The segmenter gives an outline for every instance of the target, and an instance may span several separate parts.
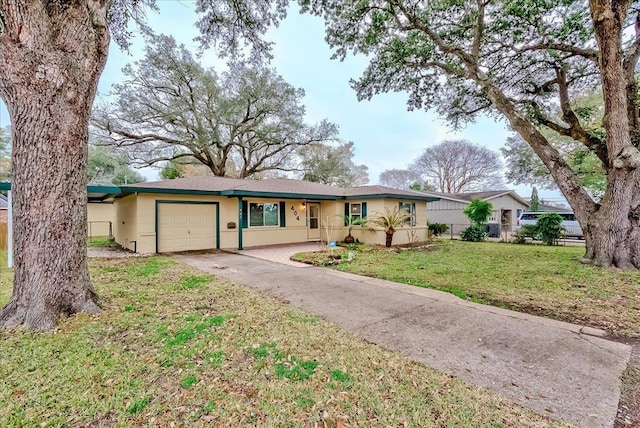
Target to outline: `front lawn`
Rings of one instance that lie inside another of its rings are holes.
[[[379,247],[360,247],[353,262],[339,264],[336,268],[344,271],[449,292],[465,299],[605,329],[613,334],[640,338],[640,273],[609,270],[584,265],[579,262],[585,252],[583,247],[554,247],[486,242],[482,243],[442,240],[432,247],[414,250],[394,249],[390,250]],[[302,254],[296,256],[299,260],[308,257]]]
[[[98,316],[81,315],[61,320],[58,331],[43,334],[0,330],[0,426],[222,426],[307,427],[404,426],[493,426],[498,427],[559,425],[527,409],[362,340],[315,317],[249,289],[232,285],[165,257],[89,261],[96,289],[104,300],[105,312]],[[11,277],[4,265],[0,270],[0,306],[10,297]]]

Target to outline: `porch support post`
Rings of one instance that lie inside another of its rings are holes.
[[[238,250],[243,250],[243,199],[242,197],[238,197]]]

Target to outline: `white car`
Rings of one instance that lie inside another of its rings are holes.
[[[583,232],[573,212],[554,212],[563,218],[562,226],[565,231],[565,236],[571,237],[584,238]],[[524,225],[534,225],[539,217],[544,214],[548,214],[553,212],[522,212],[517,222],[516,229],[518,229]]]

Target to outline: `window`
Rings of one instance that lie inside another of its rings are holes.
[[[414,203],[406,203],[400,202],[399,207],[400,210],[404,209],[405,210],[410,214],[410,216],[406,221],[405,219],[405,224],[410,224],[411,226],[415,226],[416,224],[416,204]]]
[[[350,213],[351,217],[355,219],[358,218],[358,219],[362,217],[361,204],[359,203],[353,203],[352,205],[351,203]]]
[[[279,226],[279,212],[277,203],[249,203],[249,226],[253,227],[260,226]]]
[[[346,202],[344,211],[345,221],[345,227],[347,224],[347,217],[351,217],[353,220],[357,220],[361,219],[366,218],[367,214],[367,203],[365,202],[352,203]]]

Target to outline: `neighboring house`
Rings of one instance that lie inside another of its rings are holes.
[[[460,193],[454,194],[432,192],[426,192],[427,195],[440,198],[441,200],[427,203],[428,221],[432,223],[443,223],[449,225],[453,234],[458,234],[471,224],[464,211],[473,199],[480,199],[490,202],[493,207],[493,213],[489,220],[491,236],[499,236],[501,232],[511,232],[517,224],[518,217],[524,211],[528,210],[529,204],[513,190],[499,190],[495,191]]]
[[[7,223],[8,215],[8,202],[7,197],[0,193],[0,223]]]

